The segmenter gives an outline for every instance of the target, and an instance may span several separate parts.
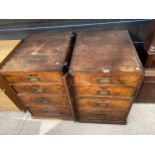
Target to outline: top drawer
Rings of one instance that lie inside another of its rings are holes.
[[[8,82],[13,83],[28,82],[32,83],[39,82],[51,82],[62,83],[62,80],[61,73],[57,72],[34,72],[30,73],[7,73],[3,74],[4,77]]]
[[[106,84],[110,85],[110,84],[114,85],[112,84],[121,85],[129,85],[136,86],[138,83],[140,78],[140,74],[138,73],[124,73],[126,72],[119,74],[121,73],[114,73],[108,74],[110,73],[105,74],[93,73],[84,73],[76,72],[72,77],[73,85],[78,85],[93,84],[102,85]]]

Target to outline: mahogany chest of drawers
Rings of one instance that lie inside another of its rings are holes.
[[[71,83],[74,94],[77,118],[81,122],[107,123],[120,124],[126,124],[127,117],[129,112],[132,105],[133,100],[136,96],[140,88],[142,82],[143,76],[143,68],[140,61],[138,56],[127,31],[101,31],[99,32],[84,32],[78,33],[72,57],[70,68],[69,70]]]
[[[28,37],[23,42],[15,51],[8,61],[1,68],[0,72],[3,77],[9,84],[16,93],[23,104],[31,113],[33,116],[40,117],[51,117],[65,119],[74,119],[74,114],[71,103],[69,93],[67,81],[67,73],[70,55],[72,48],[72,37],[73,39],[72,33],[65,32],[63,33],[56,33],[40,34]]]

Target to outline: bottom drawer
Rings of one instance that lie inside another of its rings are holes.
[[[33,114],[31,115],[38,116],[53,117],[69,117],[73,116],[71,114],[70,108],[68,107],[63,107],[65,108],[60,107],[56,107],[44,106],[39,106],[41,107],[35,106],[30,106],[28,107],[29,111]]]
[[[126,120],[128,114],[128,110],[108,110],[106,111],[99,108],[97,109],[81,109],[78,111],[80,120],[81,118],[86,119],[95,119],[110,120]]]
[[[81,118],[77,121],[85,123],[94,123],[107,124],[117,124],[124,125],[128,122],[125,120],[111,120],[97,119],[87,119]]]
[[[26,106],[34,106],[32,105],[37,106],[54,106],[52,107],[57,106],[68,106],[68,104],[67,99],[65,95],[60,95],[46,94],[42,94],[38,95],[34,94],[23,94],[25,93],[21,94],[18,95],[23,102],[24,102]]]

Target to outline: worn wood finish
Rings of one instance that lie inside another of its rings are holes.
[[[68,100],[68,103],[70,106],[71,111],[73,120],[76,121],[77,121],[77,116],[76,112],[75,99],[73,96],[74,96],[72,87],[71,86],[70,75],[69,74],[65,74],[63,77],[63,81],[65,88]]]
[[[101,108],[90,109],[86,108],[88,109],[79,109],[79,116],[80,118],[93,119],[97,119],[112,120],[123,120],[127,117],[128,113],[128,110],[115,110],[109,111],[111,110],[105,110]]]
[[[140,72],[143,68],[140,61],[136,51],[129,36],[128,31],[100,31],[98,32],[92,32],[78,33],[77,39],[71,65],[70,68],[71,73],[74,72],[79,72],[83,71],[88,72],[95,72],[104,73],[116,71],[133,72]],[[89,50],[89,55],[88,53]]]
[[[56,95],[50,94],[43,94],[43,93],[39,95],[31,94],[31,97],[30,95],[26,93],[22,93],[22,94],[17,95],[22,99],[26,106],[37,105],[35,106],[46,105],[51,105],[52,107],[55,106],[60,106],[60,107],[64,106],[68,106],[68,100],[66,96],[65,95],[61,95],[57,94]]]
[[[52,117],[72,117],[72,115],[69,107],[61,107],[60,109],[60,107],[44,106],[29,106],[28,108],[32,114],[33,115],[39,116]]]
[[[125,120],[112,120],[98,119],[93,119],[83,118],[79,118],[79,121],[85,123],[93,123],[106,124],[113,124],[126,125],[127,121]]]
[[[132,101],[131,99],[125,99],[109,98],[99,98],[89,97],[91,98],[85,97],[81,97],[80,99],[79,97],[77,104],[79,108],[104,108],[105,110],[109,109],[113,110],[122,109],[129,109],[131,105]]]
[[[100,31],[98,32],[82,32],[77,34],[77,39],[74,50],[71,63],[69,72],[71,76],[71,80],[72,86],[74,90],[76,101],[78,120],[84,122],[108,123],[119,124],[125,124],[127,117],[129,111],[132,105],[133,100],[137,94],[142,82],[143,74],[143,67],[141,63],[127,31]]]
[[[73,41],[73,37],[72,33],[68,32],[63,32],[61,33],[48,33],[31,36],[25,39],[21,45],[16,49],[14,53],[11,57],[3,66],[0,71],[0,72],[5,79],[13,89],[19,97],[20,100],[27,109],[31,112],[33,116],[59,117],[67,119],[68,117],[70,120],[73,114],[72,107],[70,103],[70,99],[68,91],[64,82],[65,78],[64,77],[67,73],[68,68],[72,52],[73,44],[72,46]]]
[[[76,86],[75,88],[75,92],[77,96],[87,96],[102,97],[131,97],[133,96],[135,92],[135,88],[134,87],[130,87],[116,86],[98,86],[92,85],[94,86]]]
[[[130,85],[135,86],[139,80],[139,74],[136,75],[136,73],[126,73],[126,74],[119,72],[121,73],[117,72],[109,73],[110,74],[104,73],[95,73],[77,72],[73,77],[72,82],[73,80],[74,85],[81,85],[86,84],[91,85],[89,84],[104,85],[106,84],[111,85],[109,84],[114,85],[124,85],[122,86],[126,85],[128,86]],[[127,77],[130,76],[130,78]]]
[[[71,34],[72,33],[51,33],[35,35],[31,36],[23,41],[23,42],[16,50],[12,56],[12,57],[3,67],[1,71],[2,72],[27,72],[34,71],[32,72],[43,71],[59,71],[61,72],[65,64],[66,56],[66,54],[70,48]]]
[[[11,85],[16,92],[19,93],[25,93],[23,92],[28,93],[37,94],[39,95],[43,93],[52,94],[65,94],[65,89],[63,85],[64,84],[57,84],[47,83],[43,82],[45,83],[37,83],[33,84],[29,83],[20,83]]]
[[[55,71],[55,72],[50,73],[52,72],[7,72],[3,73],[4,78],[10,83],[21,83],[26,82],[30,83],[41,82],[49,82],[58,83],[62,83],[62,77],[61,79],[62,73],[58,72]]]

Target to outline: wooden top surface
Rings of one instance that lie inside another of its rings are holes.
[[[22,40],[0,40],[0,64],[12,51],[21,41]]]
[[[1,72],[20,72],[39,71],[47,71],[58,70],[62,70],[62,66],[64,65],[67,51],[68,50],[71,38],[71,33],[65,32],[61,32],[63,33],[47,33],[35,35],[29,37],[23,41],[19,47],[15,50],[13,54],[10,58],[3,66],[1,70]]]
[[[128,31],[124,30],[120,30],[122,31],[108,31],[86,32],[82,32],[78,34],[75,47],[73,54],[70,69],[70,73],[78,71],[78,72],[82,71],[95,72],[101,72],[105,73],[113,71],[124,71],[128,72],[137,71],[141,71],[142,69],[143,68],[136,51],[128,33]]]

